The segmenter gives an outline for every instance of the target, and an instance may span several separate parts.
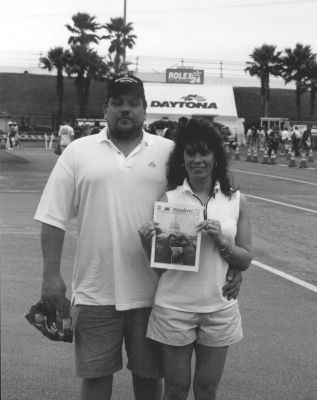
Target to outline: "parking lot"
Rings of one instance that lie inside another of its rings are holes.
[[[262,164],[260,153],[258,162],[246,162],[246,149],[241,149],[240,160],[235,160],[235,154],[232,150],[231,168],[236,182],[247,196],[252,217],[254,263],[244,275],[243,287],[239,298],[244,328],[244,340],[230,349],[224,375],[219,388],[217,400],[315,400],[317,391],[316,371],[317,367],[316,329],[317,269],[316,263],[317,255],[316,241],[317,221],[317,160],[307,163],[307,168],[299,168],[300,158],[296,158],[296,168],[288,168],[289,160],[285,157],[278,157],[275,165]],[[51,342],[29,325],[23,315],[39,300],[41,279],[40,225],[32,219],[48,175],[57,160],[53,151],[47,151],[41,143],[25,143],[24,149],[11,151],[0,150],[0,165],[1,223],[0,230],[1,246],[2,382],[2,400],[33,400],[78,399],[80,381],[73,374],[73,348],[72,344]],[[62,272],[69,289],[76,241],[76,227],[74,222],[66,236],[62,265]],[[133,395],[129,372],[125,369],[115,376],[113,399],[133,400]]]

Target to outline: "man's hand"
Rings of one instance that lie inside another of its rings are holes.
[[[228,298],[228,300],[235,299],[237,298],[239,293],[243,278],[242,276],[242,272],[229,266],[229,267],[226,278],[226,283],[223,287],[223,296]]]
[[[51,275],[47,276],[44,276],[43,279],[41,291],[41,296],[45,303],[48,309],[51,313],[55,313],[56,311],[65,299],[66,287],[65,283],[60,275]]]
[[[146,253],[149,260],[150,260],[151,256],[151,242],[156,230],[158,226],[158,224],[154,222],[149,222],[145,224],[138,230],[138,232],[139,236],[143,247]]]

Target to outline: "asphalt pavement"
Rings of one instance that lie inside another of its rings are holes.
[[[42,268],[39,234],[41,226],[32,219],[47,178],[57,159],[52,151],[45,151],[42,145],[27,144],[22,150],[6,151],[0,149],[0,186],[1,294],[1,345],[2,363],[1,399],[6,400],[74,400],[79,398],[79,381],[73,374],[73,344],[51,342],[29,325],[23,315],[39,300]],[[224,374],[218,392],[217,400],[316,400],[317,396],[316,293],[288,280],[253,265],[244,275],[243,287],[239,298],[244,328],[244,339],[230,348]],[[277,166],[246,162],[243,155],[240,162],[233,159],[231,167],[242,192],[248,195],[253,227],[254,259],[317,286],[316,258],[317,198],[317,184],[316,161],[309,164],[309,168],[287,168],[287,160],[281,159]],[[76,243],[75,223],[66,236],[62,265],[63,275],[69,288]],[[113,400],[133,400],[130,373],[125,369],[115,375]]]

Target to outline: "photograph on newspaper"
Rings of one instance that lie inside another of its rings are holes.
[[[199,259],[201,236],[201,232],[196,232],[196,228],[199,222],[203,220],[203,207],[198,206],[194,207],[182,204],[175,204],[160,202],[155,202],[154,213],[154,221],[159,224],[155,235],[152,240],[151,259],[151,267],[169,269],[197,272],[199,268]]]

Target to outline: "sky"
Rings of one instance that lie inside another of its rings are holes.
[[[127,8],[127,22],[132,22],[137,39],[135,47],[127,52],[127,59],[138,65],[139,71],[148,71],[159,72],[172,67],[188,66],[205,69],[205,74],[219,74],[221,67],[223,73],[239,76],[244,74],[245,61],[249,61],[253,49],[265,43],[275,45],[279,51],[287,47],[294,48],[297,42],[312,46],[313,51],[317,53],[317,0],[154,0],[126,0]],[[58,46],[67,47],[67,41],[70,34],[64,25],[72,23],[71,17],[78,12],[85,12],[96,17],[97,23],[107,23],[114,17],[123,16],[124,0],[8,0],[1,3],[0,46],[0,72],[22,72],[26,70],[35,73],[39,73],[38,62],[40,55],[45,55],[50,48]],[[106,55],[110,43],[105,42],[98,46],[99,55]]]

